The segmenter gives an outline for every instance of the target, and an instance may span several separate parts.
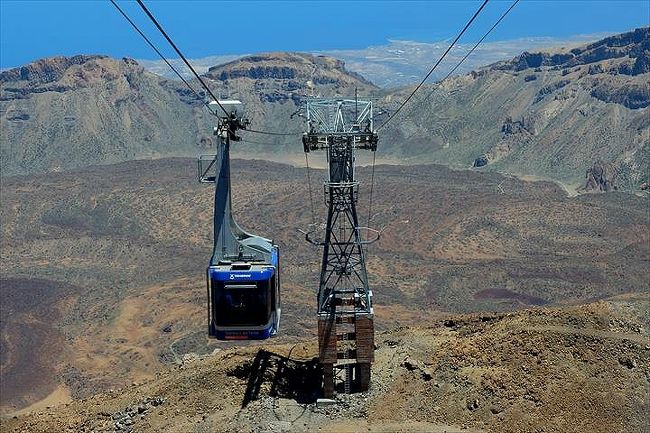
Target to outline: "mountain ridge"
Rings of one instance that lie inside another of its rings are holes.
[[[556,53],[542,52],[533,53],[525,52],[509,61],[498,62],[490,66],[509,70],[520,71],[526,69],[547,66],[562,67],[566,68],[598,62],[610,59],[627,57],[634,60],[633,64],[627,63],[622,67],[618,69],[618,73],[629,75],[637,75],[650,71],[650,53],[650,40],[648,36],[649,28],[639,28],[629,32],[611,36],[583,46],[565,50]]]
[[[643,28],[571,50],[569,54],[555,53],[523,54],[507,62],[498,62],[463,76],[453,77],[430,87],[415,97],[412,105],[404,110],[404,122],[393,121],[384,134],[400,142],[410,142],[416,153],[427,154],[428,160],[460,168],[474,166],[481,170],[494,170],[523,176],[530,175],[562,181],[577,189],[585,187],[585,173],[596,164],[611,164],[619,174],[617,187],[635,191],[648,180],[647,166],[650,162],[650,117],[647,112],[650,101],[649,72],[644,72],[646,59],[650,56],[650,28]],[[380,100],[390,110],[410,92],[408,88]],[[619,45],[623,48],[607,52],[607,44]],[[577,61],[574,53],[585,54],[584,61]],[[417,115],[419,122],[414,122],[407,117]]]
[[[413,100],[382,133],[379,158],[408,165],[414,161],[443,164],[458,168],[476,167],[520,175],[530,175],[567,182],[574,190],[589,185],[584,174],[597,163],[610,164],[618,172],[616,188],[635,190],[650,180],[642,167],[650,160],[647,139],[650,129],[645,111],[650,103],[650,90],[647,86],[650,38],[646,27],[588,44],[548,53],[527,53],[433,85],[425,85]],[[68,74],[60,72],[65,60],[60,59],[2,72],[0,98],[1,139],[0,166],[4,175],[56,170],[86,165],[160,156],[189,156],[207,151],[215,142],[210,132],[215,121],[206,116],[194,94],[181,84],[149,73],[131,59],[113,60],[100,56],[79,56],[69,59]],[[267,136],[263,140],[242,130],[245,147],[239,146],[237,157],[270,159],[281,162],[301,161],[299,137],[303,127],[296,114],[305,98],[313,96],[349,96],[357,89],[361,98],[374,99],[377,112],[391,113],[410,91],[411,87],[390,90],[380,89],[359,75],[348,71],[340,60],[300,53],[261,53],[211,67],[203,78],[217,95],[241,99],[255,130],[297,133],[295,138]],[[205,95],[198,82],[191,80],[194,89]]]

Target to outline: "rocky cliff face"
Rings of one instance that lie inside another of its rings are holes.
[[[25,66],[0,73],[0,167],[3,175],[59,170],[99,163],[107,163],[148,156],[189,153],[196,148],[196,125],[193,114],[196,103],[179,91],[178,85],[147,72],[132,59],[117,60],[103,56],[76,56],[71,58],[59,57],[40,60]]]
[[[311,87],[315,85],[337,85],[342,87],[354,85],[364,88],[377,88],[373,84],[361,76],[346,69],[343,61],[325,56],[317,56],[301,53],[291,53],[279,52],[248,56],[238,60],[210,68],[206,76],[216,80],[225,81],[238,78],[292,80],[299,80],[292,84],[297,88],[304,86]]]
[[[599,191],[606,192],[618,189],[616,180],[618,176],[617,169],[613,164],[609,164],[599,161],[586,171],[586,182],[584,188],[585,191]]]
[[[560,71],[563,76],[579,71],[594,78],[583,80],[592,86],[591,96],[606,102],[615,102],[633,109],[650,106],[650,89],[647,85],[647,79],[638,82],[621,77],[615,82],[607,76],[630,76],[635,77],[650,72],[650,28],[640,28],[628,33],[612,36],[588,45],[557,53],[531,53],[525,52],[510,61],[502,62],[495,65],[492,69],[519,72],[529,70],[533,72],[542,72],[543,70]],[[528,76],[530,80],[536,79],[534,74]]]
[[[647,27],[572,49],[546,53],[525,53],[507,62],[500,62],[464,76],[453,78],[424,89],[411,107],[406,109],[401,121],[395,120],[384,133],[393,142],[407,143],[417,153],[433,161],[461,167],[474,166],[520,174],[527,174],[560,180],[576,187],[583,187],[586,170],[592,169],[595,161],[614,167],[619,174],[617,184],[624,189],[635,189],[648,180],[647,163],[650,143],[650,73],[647,66],[650,53],[650,33]],[[389,110],[407,95],[408,90],[383,98],[384,106]]]
[[[32,93],[41,93],[49,91],[63,92],[91,86],[106,81],[114,81],[120,74],[120,66],[106,56],[92,55],[79,55],[72,57],[58,57],[39,60],[23,67],[11,69],[0,73],[0,83],[2,84],[3,100],[25,97]],[[137,63],[128,59],[123,59],[124,63],[135,67],[135,71],[142,73],[143,69],[138,67]]]
[[[599,63],[612,59],[624,59],[625,62],[610,70],[610,73],[618,73],[626,75],[637,75],[650,72],[650,28],[640,28],[631,32],[615,35],[585,46],[572,49],[566,52],[554,53],[533,53],[525,52],[510,61],[502,62],[495,66],[497,69],[517,71],[522,71],[526,69],[544,67],[553,67],[559,69]],[[595,67],[602,71],[602,67],[599,65]]]
[[[300,53],[269,53],[245,57],[232,62],[210,68],[206,75],[221,87],[229,89],[245,89],[257,96],[261,103],[283,103],[290,101],[297,108],[307,96],[349,96],[354,94],[355,89],[365,94],[378,88],[359,75],[346,70],[344,62],[333,58]]]
[[[423,87],[388,127],[382,130],[379,155],[384,160],[405,163],[435,162],[467,168],[478,159],[482,169],[548,177],[583,186],[585,171],[597,161],[615,164],[626,183],[633,186],[648,181],[644,163],[647,159],[650,125],[649,29],[643,28],[579,47],[544,53],[525,53],[507,62],[500,62],[466,75]],[[194,94],[182,84],[148,73],[131,59],[116,60],[101,56],[79,56],[47,59],[0,74],[0,120],[1,132],[0,165],[3,175],[53,170],[162,155],[196,155],[215,143],[211,132],[216,120],[204,110]],[[305,124],[295,114],[306,97],[352,96],[357,89],[360,98],[373,98],[377,112],[392,112],[408,95],[412,88],[385,91],[346,69],[344,63],[334,58],[297,53],[266,53],[247,57],[210,68],[204,79],[218,97],[241,99],[254,129],[301,134]],[[242,131],[243,140],[234,150],[236,156],[299,162],[302,148],[297,137],[259,136]]]

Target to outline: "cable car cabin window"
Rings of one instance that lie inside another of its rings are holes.
[[[257,326],[266,325],[270,320],[272,304],[270,292],[270,285],[268,280],[234,283],[212,280],[213,294],[213,304],[215,320],[217,326]]]

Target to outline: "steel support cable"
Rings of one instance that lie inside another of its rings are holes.
[[[438,82],[438,86],[434,86],[431,90],[420,102],[421,103],[425,102],[435,91],[439,87],[439,83],[449,78],[461,65],[491,33],[495,29],[514,7],[518,4],[520,0],[515,0],[511,5],[500,17],[494,24],[481,38],[450,71],[446,75],[443,79]]]
[[[430,70],[419,84],[415,88],[406,99],[391,116],[378,127],[376,131],[379,131],[393,119],[409,101],[422,86],[439,65],[446,56],[478,16],[490,0],[484,0],[479,8],[461,31],[447,49]],[[139,3],[141,0],[138,0]]]
[[[186,58],[170,37],[152,14],[145,5],[142,0],[136,0],[141,8],[157,28],[180,57],[193,74],[210,95],[213,99],[227,116],[231,115],[222,105],[214,94],[205,83],[200,76]]]
[[[375,164],[376,160],[376,150],[373,154],[372,168],[371,177],[371,184],[369,198],[369,203],[368,218],[367,227],[370,228],[370,225],[372,214],[373,195],[374,185]]]
[[[515,0],[511,5],[492,26],[456,65],[453,67],[441,81],[443,81],[450,77],[461,65],[492,32],[519,2],[521,0]],[[368,220],[368,227],[370,227],[372,207],[372,200],[374,181],[375,158],[376,154],[373,157],[371,181]],[[420,103],[422,103],[430,97],[438,87],[434,87],[424,98]]]
[[[441,81],[443,81],[450,77],[492,32],[519,2],[521,0],[515,0],[511,5],[492,26],[463,57],[446,75]],[[373,157],[370,196],[369,202],[368,227],[370,226],[371,218],[374,181],[375,159],[376,153]],[[434,87],[424,98],[420,103],[425,102],[435,91],[439,87]]]
[[[109,0],[118,11],[145,41],[171,69],[178,77],[194,94],[208,110],[212,114],[212,110],[209,105],[205,100],[203,96],[199,94],[162,53],[126,13],[116,2],[115,0]],[[245,142],[252,144],[275,146],[278,145],[275,143],[262,142],[251,140],[242,140]],[[208,167],[206,171],[210,169],[217,160],[213,160]],[[313,205],[312,207],[312,214],[313,212]]]
[[[240,142],[243,143],[253,144],[264,145],[276,146],[278,144],[270,143],[260,142],[242,139]],[[210,163],[204,172],[205,173],[206,173],[214,166],[217,161],[217,154],[215,154],[215,157]]]
[[[136,0],[139,5],[165,38],[198,80],[225,114],[229,116],[230,114],[223,106],[218,99],[206,84],[177,46],[152,14],[148,9],[142,0]],[[248,130],[251,132],[270,135],[301,135],[299,134],[289,134],[274,132]]]
[[[109,0],[115,7],[120,13],[130,24],[136,31],[146,42],[184,83],[196,96],[205,106],[209,108],[208,102],[205,102],[204,97],[199,94],[180,73],[168,60],[151,41],[130,18],[120,7],[115,0]]]
[[[300,136],[304,134],[300,132],[294,133],[285,133],[275,132],[263,131],[251,129],[247,129],[243,131],[252,133],[263,134],[267,135],[280,136]]]
[[[267,142],[252,140],[250,140],[246,138],[243,138],[238,142],[243,143],[256,144],[260,145],[271,146],[279,146],[282,144],[276,143]]]
[[[161,58],[182,81],[197,97],[208,110],[212,114],[212,110],[209,105],[205,100],[189,83],[180,73],[157,48],[151,41],[130,18],[119,6],[114,0],[110,0],[111,2],[122,15],[131,25],[142,37],[148,44]],[[210,169],[213,164],[209,165],[208,170]]]
[[[209,105],[205,100],[189,83],[180,73],[168,60],[157,48],[151,41],[139,28],[130,18],[119,6],[114,0],[110,0],[111,2],[123,16],[142,37],[148,44],[161,58],[182,81],[201,101],[203,105],[207,108],[210,113],[213,113]],[[208,169],[213,165],[211,164]]]
[[[311,211],[312,222],[312,226],[315,225],[315,211],[312,190],[311,186],[310,169],[308,157],[308,153],[305,153],[306,168],[308,185],[310,203]]]

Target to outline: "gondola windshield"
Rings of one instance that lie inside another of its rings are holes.
[[[215,292],[215,302],[216,312],[215,317],[217,326],[255,326],[266,325],[270,320],[272,311],[271,284],[273,280],[249,281],[244,284],[239,283],[231,283],[213,280],[212,284]]]

